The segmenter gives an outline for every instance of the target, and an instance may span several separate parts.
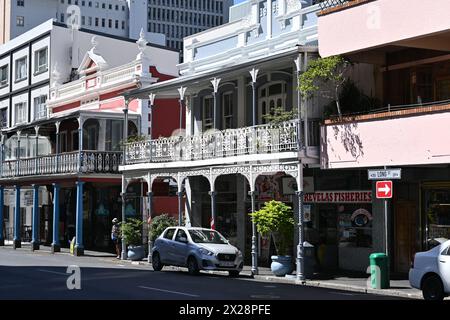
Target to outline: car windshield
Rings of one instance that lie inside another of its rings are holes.
[[[228,243],[226,239],[217,232],[212,230],[201,229],[197,229],[193,230],[189,230],[189,233],[194,243],[203,243],[222,244],[226,244]]]

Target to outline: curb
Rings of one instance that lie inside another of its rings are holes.
[[[421,293],[408,293],[390,289],[375,289],[336,283],[324,282],[317,281],[311,280],[300,281],[293,279],[275,278],[271,276],[259,276],[257,275],[252,278],[259,281],[266,281],[274,283],[292,284],[313,287],[317,287],[333,289],[355,292],[388,296],[399,297],[411,299],[418,299],[423,300]]]

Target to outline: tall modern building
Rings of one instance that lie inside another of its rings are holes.
[[[54,19],[58,22],[70,25],[77,24],[80,28],[120,37],[138,39],[142,28],[146,29],[147,19],[147,0],[108,0],[98,1],[76,0],[0,0],[0,44],[4,43],[16,37],[50,19]],[[163,34],[156,34],[147,32],[145,36],[148,41],[155,44],[165,45],[165,38]]]
[[[228,22],[229,18],[229,9],[233,4],[233,0],[148,0],[148,31],[155,33],[162,33],[166,35],[166,46],[182,50],[183,46],[183,38],[223,24]]]
[[[229,7],[233,4],[233,0],[102,0],[95,1],[81,0],[0,0],[0,44],[4,43],[50,19],[54,19],[58,22],[68,24],[77,24],[81,28],[117,36],[138,39],[142,27],[146,32],[146,38],[149,42],[182,50],[182,38],[228,22]]]

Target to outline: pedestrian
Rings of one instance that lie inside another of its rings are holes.
[[[113,242],[117,256],[117,257],[115,258],[120,259],[120,245],[119,241],[120,237],[120,229],[119,220],[116,218],[115,217],[112,221],[113,224],[111,234],[111,238]]]

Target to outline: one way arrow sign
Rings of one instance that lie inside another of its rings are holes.
[[[380,181],[376,182],[376,197],[379,199],[391,199],[393,196],[393,185],[392,181]]]

